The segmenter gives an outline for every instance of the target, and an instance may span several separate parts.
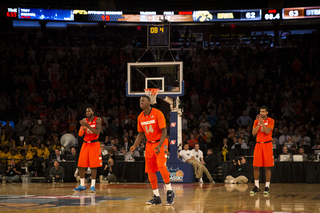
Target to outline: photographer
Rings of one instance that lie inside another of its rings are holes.
[[[13,159],[10,160],[10,165],[8,165],[8,167],[6,171],[6,178],[3,180],[7,180],[6,181],[11,183],[14,182],[19,182],[21,173],[21,168],[15,164],[15,160]]]
[[[251,166],[248,164],[246,164],[246,159],[242,156],[238,157],[237,157],[233,160],[234,164],[234,165],[231,171],[231,174],[226,177],[225,183],[229,184],[238,183],[247,183],[251,178]]]
[[[50,173],[48,177],[46,177],[47,181],[50,182],[58,182],[63,183],[64,181],[65,176],[65,172],[63,168],[63,167],[60,166],[58,160],[55,160],[54,162],[54,166],[50,169]]]
[[[113,168],[112,168],[114,164],[114,161],[111,157],[108,161],[108,163],[106,164],[102,173],[103,177],[103,180],[109,182],[117,182],[117,179],[113,172]]]

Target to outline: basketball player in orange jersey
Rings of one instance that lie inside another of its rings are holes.
[[[260,167],[265,167],[266,184],[264,194],[268,194],[271,192],[269,191],[271,176],[271,171],[270,167],[274,166],[273,146],[272,143],[272,133],[274,126],[274,119],[267,117],[269,112],[268,107],[264,106],[260,108],[260,114],[256,116],[256,120],[254,122],[252,133],[253,135],[257,135],[256,140],[256,145],[254,151],[254,157],[253,161],[254,171],[254,176],[255,186],[251,192],[250,190],[250,194],[254,194],[260,191],[259,186],[259,171]]]
[[[88,117],[80,121],[81,127],[79,131],[79,136],[84,136],[84,141],[80,153],[78,161],[78,165],[80,178],[80,185],[73,191],[82,191],[86,190],[85,181],[85,168],[90,167],[91,171],[92,180],[91,181],[91,185],[90,189],[91,193],[96,193],[95,185],[97,173],[97,167],[102,167],[102,158],[100,144],[98,140],[101,129],[101,119],[97,117],[94,117],[94,112],[92,108],[86,108],[86,115]]]
[[[146,202],[146,204],[153,205],[158,205],[162,204],[158,189],[156,173],[158,171],[160,171],[166,186],[167,192],[167,198],[166,205],[172,205],[174,202],[175,193],[172,190],[169,175],[166,164],[167,160],[168,148],[168,139],[166,138],[167,134],[165,117],[161,111],[157,109],[150,107],[150,99],[148,96],[140,97],[140,106],[143,111],[141,113],[138,117],[137,123],[137,128],[139,133],[133,146],[130,148],[131,152],[135,150],[135,148],[142,140],[145,134],[147,139],[145,151],[145,172],[148,173],[148,177],[154,194],[153,198],[149,201]]]

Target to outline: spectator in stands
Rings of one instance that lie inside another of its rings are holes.
[[[47,159],[49,157],[50,153],[48,149],[46,148],[48,147],[45,147],[44,143],[41,143],[41,147],[42,148],[38,149],[37,153],[38,157],[43,157],[41,158]]]
[[[298,129],[294,130],[294,135],[292,137],[292,141],[295,146],[298,146],[299,145],[301,141],[301,137],[300,133]]]
[[[10,183],[14,182],[18,182],[20,181],[20,177],[22,173],[21,172],[21,168],[18,164],[17,166],[14,159],[12,159],[11,158],[10,163],[7,167],[6,171],[6,175],[4,179],[2,179]]]
[[[132,147],[130,146],[134,144],[129,144],[128,138],[127,137],[123,137],[123,140],[122,147],[125,148],[126,151],[129,151],[129,148]]]
[[[292,138],[293,137],[288,137],[288,140],[285,142],[289,145],[290,145],[291,148],[294,144]]]
[[[193,155],[191,150],[189,150],[189,145],[186,143],[184,146],[184,150],[181,150],[179,153],[179,157],[185,162],[193,165],[193,168],[195,173],[196,179],[198,179],[201,184],[203,182],[202,175],[203,177],[203,172],[205,172],[207,177],[211,183],[213,183],[213,179],[205,166],[201,164],[196,160],[194,155]]]
[[[233,161],[234,165],[230,173],[230,175],[226,176],[226,178],[225,183],[230,184],[237,183],[241,184],[242,183],[248,183],[249,180],[251,180],[251,175],[252,177],[251,171],[251,167],[250,165],[246,163],[246,161],[245,157],[241,156],[240,157],[236,157]]]
[[[293,160],[292,155],[291,153],[288,153],[288,148],[285,146],[284,145],[282,149],[282,153],[279,157],[281,162],[282,161],[292,161]],[[281,160],[281,155],[285,155],[290,157],[286,157],[282,159],[284,160]]]
[[[71,154],[75,156],[76,156],[76,148],[72,147],[74,148],[71,148]]]
[[[48,182],[56,182],[63,183],[64,181],[65,176],[65,172],[63,168],[63,167],[60,166],[58,161],[56,160],[54,161],[54,165],[50,170],[50,174],[46,178]]]
[[[225,120],[224,116],[220,116],[220,118],[217,124],[218,127],[223,129],[227,129],[228,127],[228,122],[229,121]]]
[[[24,149],[26,153],[25,159],[28,160],[28,161],[33,159],[33,154],[31,150],[30,150],[28,145],[26,145],[25,144]]]
[[[104,142],[105,146],[111,146],[111,142],[109,136],[107,136],[109,135],[105,136],[105,141]]]
[[[133,158],[131,153],[126,151],[124,147],[122,147],[120,151],[122,152],[118,155],[124,155],[124,161],[135,161],[134,158]]]
[[[203,127],[211,128],[211,126],[207,120],[208,119],[203,118],[202,119],[199,125],[199,128],[205,128]]]
[[[10,146],[15,146],[16,144],[14,140],[12,138],[11,134],[7,134],[6,137],[4,144],[5,145],[9,145],[10,149],[12,147]]]
[[[101,154],[103,155],[107,155],[108,153],[108,152],[105,148],[105,144],[103,143],[100,144],[101,148]]]
[[[202,119],[205,119],[205,123],[207,121],[208,117],[208,116],[205,111],[202,111],[202,113],[199,117],[199,119],[202,123],[203,122]]]
[[[210,115],[208,117],[208,121],[212,128],[213,128],[214,130],[217,125],[218,118],[215,112],[215,110],[211,110],[210,113]]]
[[[7,136],[6,131],[4,128],[1,128],[1,146],[2,146],[6,145],[4,144],[6,140]],[[2,126],[2,123],[1,124]]]
[[[289,134],[288,136],[288,132],[287,128],[284,128],[282,133],[284,133],[280,136],[279,140],[279,144],[280,146],[284,145],[284,142],[285,144],[288,140],[290,136]]]
[[[244,133],[242,131],[240,134],[240,138],[244,144],[245,143],[248,144],[248,139],[246,138]]]
[[[7,120],[5,125],[1,127],[4,129],[5,129],[6,133],[7,134],[8,134],[12,135],[14,132],[13,128],[10,124],[10,120]]]
[[[307,161],[308,159],[307,154],[304,153],[304,148],[303,147],[299,147],[299,153],[298,154],[303,156],[303,161]]]
[[[14,128],[15,139],[16,141],[20,141],[20,137],[23,137],[24,139],[25,131],[25,127],[22,123],[22,119],[19,119],[18,124],[17,122],[17,126],[16,124]]]
[[[46,132],[46,131],[43,125],[42,124],[42,120],[38,120],[38,123],[34,126],[32,130],[32,134],[34,134],[34,137],[43,141],[44,139],[44,135]]]
[[[61,154],[59,149],[55,149],[55,154],[53,158],[52,159],[54,162],[55,160],[59,162],[65,161],[65,157],[66,159],[65,155],[63,155]]]
[[[246,114],[246,111],[243,111],[242,114],[236,121],[237,124],[243,126],[241,127],[246,127],[252,125],[253,120]]]
[[[198,122],[196,118],[195,118],[193,114],[192,113],[189,117],[187,124],[188,124],[188,130],[191,132],[198,127]]]
[[[119,152],[116,145],[115,144],[112,148],[113,152],[113,155],[119,155],[120,154],[120,150]],[[108,152],[109,154],[109,151]]]
[[[200,144],[201,149],[205,151],[205,153],[208,148],[207,147],[207,135],[204,133],[203,128],[200,128],[199,130],[199,134],[197,134],[195,140],[198,141],[199,146]],[[190,147],[190,144],[189,145]]]
[[[14,159],[16,164],[17,163],[19,164],[21,159],[23,158],[18,152],[17,148],[16,147],[15,145],[11,150],[10,153],[11,154],[8,158],[8,163],[10,163],[10,160]]]
[[[207,139],[206,141],[207,147],[211,147],[212,146],[211,141],[212,143],[212,133],[210,132],[208,127],[204,127],[204,134],[206,135]]]
[[[115,138],[115,146],[117,146],[117,148],[119,151],[121,147],[119,143],[119,139],[117,138]]]
[[[226,161],[228,156],[229,156],[228,152],[230,151],[232,146],[233,146],[233,143],[226,138],[225,139],[224,137],[223,142],[219,148],[220,152],[219,150],[218,157],[218,161],[220,164],[222,160],[225,161]]]
[[[305,131],[303,131],[301,135],[301,141],[300,146],[304,146],[310,148],[311,148],[311,138],[308,136],[307,136]]]
[[[52,150],[48,150],[51,152],[56,149],[62,150],[61,149],[61,145],[60,141],[58,137],[54,137],[53,141],[54,139],[54,142],[52,148]]]
[[[60,130],[59,130],[57,125],[53,125],[52,128],[51,132],[51,136],[54,138],[56,138],[60,137]]]
[[[241,138],[236,139],[238,138],[234,138],[233,140],[234,142],[233,147],[232,145],[231,149],[236,149],[238,144],[239,146],[239,148],[244,149],[248,149],[248,147],[246,143],[245,144]]]
[[[194,134],[190,133],[190,139],[188,140],[188,144],[190,148],[195,148],[195,144],[198,144],[198,141],[194,138]]]

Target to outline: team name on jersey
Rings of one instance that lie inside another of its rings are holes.
[[[146,125],[153,124],[157,122],[155,120],[151,120],[149,121],[141,122],[141,125],[144,125],[142,126]]]

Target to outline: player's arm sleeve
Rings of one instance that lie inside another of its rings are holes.
[[[256,128],[258,124],[258,120],[255,120],[253,125],[253,129]]]
[[[166,127],[166,123],[165,118],[162,112],[160,111],[158,111],[157,114],[158,125],[159,129],[167,128]]]
[[[269,121],[267,127],[271,129],[272,131],[274,127],[274,119],[270,119],[270,123]]]
[[[144,132],[144,131],[141,125],[140,120],[140,116],[138,116],[137,123],[137,131],[140,132]]]

